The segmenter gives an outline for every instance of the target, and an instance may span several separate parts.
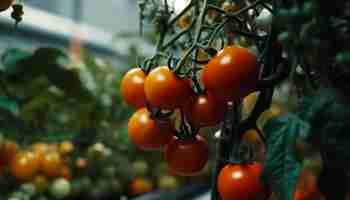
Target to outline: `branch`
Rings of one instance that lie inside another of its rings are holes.
[[[258,81],[257,86],[258,90],[261,90],[265,88],[269,88],[274,86],[278,84],[289,76],[290,70],[290,66],[287,62],[287,60],[284,60],[282,64],[278,67],[276,73],[275,73],[271,75],[270,76]]]

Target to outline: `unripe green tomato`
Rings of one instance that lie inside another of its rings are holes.
[[[148,165],[145,161],[139,160],[140,161],[136,161],[132,163],[132,167],[136,176],[144,176],[148,173],[148,169],[149,169]]]
[[[342,63],[349,63],[350,61],[350,51],[345,51],[347,52],[341,52],[336,55],[336,61]]]
[[[59,179],[54,180],[50,188],[50,192],[52,196],[53,196],[57,199],[62,199],[68,196],[70,196],[69,195],[71,191],[71,184],[66,179],[62,178],[57,178]]]
[[[292,40],[291,34],[288,32],[286,31],[281,33],[277,36],[279,37],[277,38],[280,43],[285,44],[289,44]]]

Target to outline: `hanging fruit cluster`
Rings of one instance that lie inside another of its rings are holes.
[[[201,133],[201,129],[207,127],[221,127],[219,156],[216,187],[218,193],[223,200],[268,198],[271,194],[259,178],[262,172],[262,164],[256,161],[264,161],[264,136],[257,124],[257,120],[262,113],[269,108],[272,99],[273,87],[288,75],[289,69],[287,63],[283,61],[281,47],[276,41],[276,34],[271,31],[272,6],[262,1],[258,1],[249,3],[228,1],[213,2],[205,1],[189,1],[183,11],[175,13],[166,1],[157,6],[152,6],[152,1],[139,1],[142,19],[151,19],[155,24],[158,35],[158,41],[155,55],[147,59],[136,68],[131,69],[124,75],[121,86],[122,95],[126,103],[138,110],[129,118],[128,131],[130,140],[141,150],[163,150],[165,159],[170,169],[179,175],[186,176],[197,175],[204,167],[208,159],[208,145]],[[242,104],[245,109],[246,119],[242,120],[239,111]],[[256,95],[255,100],[249,100],[248,94]],[[273,51],[275,56],[268,55]]]

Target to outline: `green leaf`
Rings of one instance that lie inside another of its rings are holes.
[[[20,62],[32,56],[32,53],[20,49],[14,48],[13,48],[5,51],[2,56],[2,66],[0,66],[0,71],[1,71],[6,74],[13,74],[18,72],[22,66],[21,66]]]
[[[17,102],[14,101],[9,99],[6,97],[0,96],[0,109],[6,110],[10,112],[14,115],[17,115],[19,112],[19,108]]]
[[[285,200],[292,200],[295,186],[301,169],[301,164],[297,160],[295,152],[295,145],[296,139],[299,135],[309,131],[309,125],[295,115],[289,114],[277,118],[274,118],[265,125],[264,131],[267,135],[267,155],[266,162],[262,177],[265,182],[271,185],[273,191],[280,195],[280,199]]]

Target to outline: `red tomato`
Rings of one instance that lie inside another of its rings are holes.
[[[190,97],[192,96],[193,92],[190,86],[188,79],[182,79],[177,77],[175,73],[170,70],[167,66],[162,66],[154,69],[150,72],[145,81],[145,91],[146,99],[154,106],[164,109],[173,109],[178,108],[184,106],[188,102]]]
[[[257,65],[257,61],[256,56],[247,49],[235,46],[228,46],[222,50],[215,56],[214,56],[203,70],[202,76],[202,80],[204,85],[206,89],[214,94],[219,97],[227,101],[237,100],[244,97],[254,90],[258,79],[259,71],[259,66]]]
[[[213,126],[217,124],[222,120],[223,120],[225,112],[225,103],[221,102],[211,95],[207,94],[208,95],[202,95],[195,98],[194,103],[189,106],[190,107],[186,109],[186,114],[188,118],[188,119],[192,124],[193,126],[197,128],[204,127]]]
[[[264,188],[262,183],[260,180],[260,175],[262,171],[262,165],[257,163],[252,164],[228,164],[220,171],[217,182],[218,191],[222,199],[223,200],[262,200],[267,199],[269,195]]]
[[[146,96],[145,98],[144,88],[144,84],[146,77],[146,75],[144,71],[140,68],[134,68],[130,70],[124,75],[124,76],[121,82],[121,92],[124,99],[126,103],[135,108],[139,108],[145,106]]]
[[[141,108],[134,113],[129,120],[128,125],[128,135],[130,140],[139,148],[143,150],[155,150],[160,148],[169,142],[173,135],[173,130],[170,124],[171,123],[157,124],[156,121],[150,118],[150,112],[145,108]]]
[[[294,194],[294,200],[317,200],[321,199],[322,195],[318,189],[317,186],[317,178],[311,171],[305,170],[300,173],[300,174],[297,185],[296,186],[296,190]]]
[[[164,154],[165,159],[167,162],[170,169],[171,170],[179,175],[185,176],[189,176],[198,174],[205,166],[207,162],[208,158],[208,145],[204,138],[199,135],[197,135],[196,139],[180,139],[174,136],[172,139],[166,146]]]

